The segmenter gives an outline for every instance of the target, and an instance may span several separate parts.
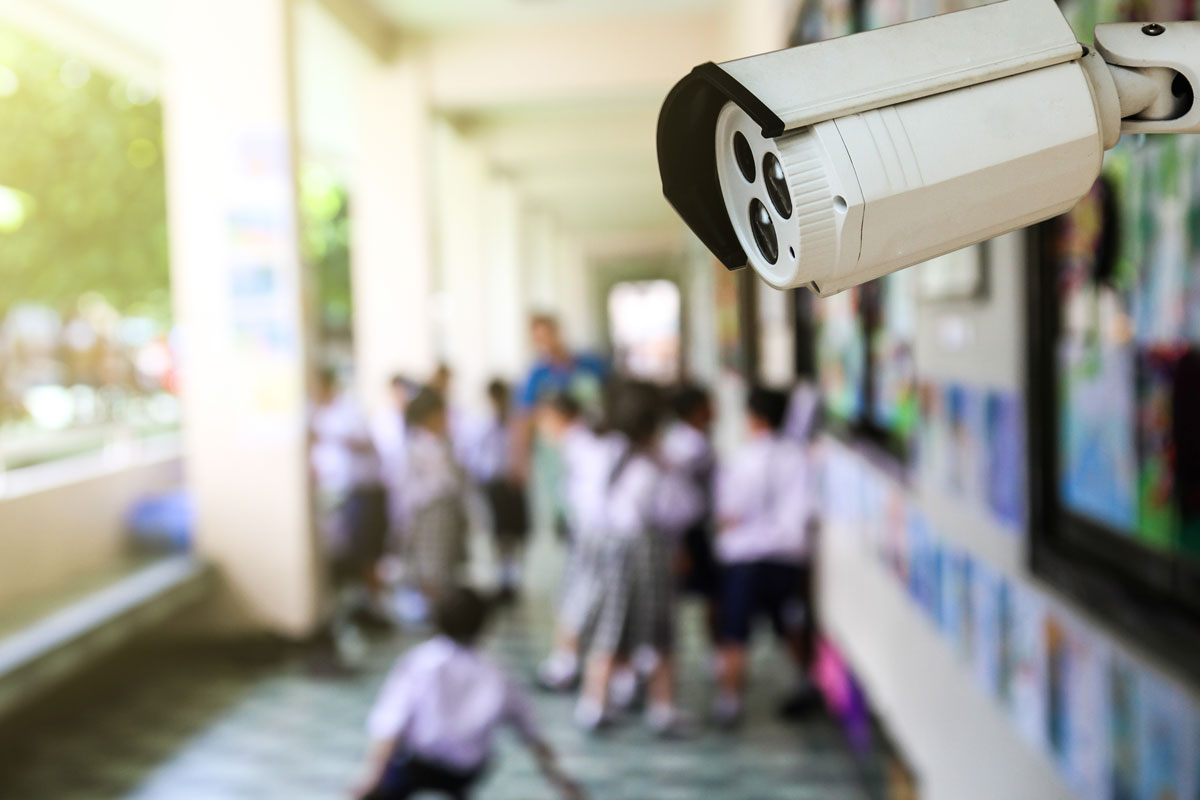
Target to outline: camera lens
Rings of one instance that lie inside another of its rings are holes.
[[[756,197],[750,202],[749,212],[752,231],[756,242],[762,254],[770,264],[776,264],[778,257],[778,243],[772,219],[768,210]]]
[[[785,219],[790,218],[792,211],[792,202],[782,166],[775,153],[769,152],[764,157],[763,166],[764,178],[769,198],[777,211]]]
[[[739,131],[734,134],[733,141],[735,157],[740,170],[744,177],[749,182],[754,182],[756,175],[755,161],[753,153],[747,140],[743,134]]]

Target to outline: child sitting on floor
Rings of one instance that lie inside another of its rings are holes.
[[[582,791],[558,768],[553,750],[539,737],[528,701],[498,666],[474,648],[486,622],[487,605],[478,593],[459,587],[444,593],[434,609],[439,636],[411,650],[391,671],[367,723],[373,745],[363,800],[404,800],[425,791],[440,792],[458,800],[468,798],[490,764],[494,734],[500,725],[511,725],[536,758],[543,773],[565,798],[582,800]]]

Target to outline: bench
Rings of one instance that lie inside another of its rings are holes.
[[[151,631],[206,595],[215,586],[215,570],[193,556],[184,554],[151,559],[129,560],[74,582],[67,590],[43,597],[6,616],[0,616],[0,717],[60,682],[87,669],[143,633]]]

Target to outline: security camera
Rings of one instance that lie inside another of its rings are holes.
[[[1006,0],[980,7],[725,63],[700,65],[671,90],[660,111],[657,148],[664,195],[699,238],[731,270],[748,264],[776,289],[809,285],[819,295],[831,294],[934,257],[1065,212],[1086,195],[1100,171],[1103,153],[1125,133],[1200,133],[1200,106],[1193,99],[1200,82],[1200,22],[1105,24],[1095,28],[1095,50],[1079,44],[1053,0]]]

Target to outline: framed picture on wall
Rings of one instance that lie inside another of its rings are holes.
[[[1031,559],[1034,572],[1094,610],[1097,615],[1193,675],[1200,675],[1200,421],[1200,212],[1200,143],[1184,137],[1127,137],[1106,156],[1102,176],[1074,210],[1039,227],[1033,235],[1037,251],[1028,279],[1029,441],[1031,448]],[[1074,0],[1063,7],[1083,39],[1095,22],[1123,21],[1128,12],[1091,0]]]
[[[983,243],[960,249],[928,261],[913,268],[918,277],[919,295],[923,301],[980,300],[985,298],[987,293],[987,276],[990,258],[990,242]]]

